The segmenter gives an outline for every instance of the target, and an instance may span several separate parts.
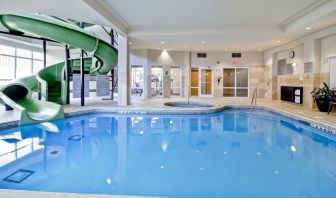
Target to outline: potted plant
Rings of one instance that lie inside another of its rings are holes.
[[[336,89],[334,88],[331,89],[324,81],[324,86],[321,88],[319,88],[315,87],[311,93],[312,95],[312,97],[318,108],[320,112],[328,112],[329,104],[329,102],[334,101],[336,100]]]

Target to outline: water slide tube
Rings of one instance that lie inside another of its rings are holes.
[[[1,87],[0,88],[0,97],[3,103],[21,112],[20,124],[36,123],[59,119],[64,117],[63,109],[61,105],[65,103],[67,88],[65,78],[64,80],[65,63],[63,62],[45,68],[39,71],[37,75],[27,77],[15,80]],[[78,27],[77,25],[69,21],[45,15],[37,14],[29,14],[27,15],[0,15],[0,25],[10,31],[14,31],[26,33],[54,40],[68,45],[73,47],[82,49],[93,54],[97,61],[90,68],[90,74],[93,75],[101,74],[102,75],[106,74],[116,66],[118,61],[118,51],[108,43],[87,31]],[[41,91],[42,101],[31,99],[31,92],[37,90]]]

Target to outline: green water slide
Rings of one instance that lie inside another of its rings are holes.
[[[63,109],[61,105],[65,104],[67,89],[66,82],[64,77],[65,71],[65,63],[61,62],[47,67],[39,71],[37,75],[27,77],[15,80],[1,87],[0,88],[0,94],[1,102],[21,112],[21,119],[20,124],[35,123],[48,121],[64,117]],[[117,64],[118,58],[118,51],[108,43],[87,31],[79,27],[71,21],[45,15],[37,14],[30,14],[28,15],[0,15],[0,25],[10,31],[22,32],[57,41],[68,45],[72,47],[82,49],[91,54],[94,58],[90,59],[89,63],[83,65],[90,65],[86,68],[91,75],[95,75],[99,74],[104,75],[113,69]],[[33,91],[39,91],[43,100],[36,100],[31,97]],[[78,64],[73,64],[72,71],[78,70]]]

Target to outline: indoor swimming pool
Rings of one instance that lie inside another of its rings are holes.
[[[3,130],[0,133],[0,188],[36,191],[82,193],[91,194],[134,195],[149,196],[182,197],[247,197],[334,197],[336,192],[336,138],[306,124],[269,111],[258,109],[227,109],[219,113],[199,115],[149,115],[101,113],[90,114],[47,123]]]

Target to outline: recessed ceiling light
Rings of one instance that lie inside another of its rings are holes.
[[[313,28],[309,27],[304,28],[307,30],[311,30]]]
[[[165,44],[166,42],[165,41],[161,41],[161,44]]]
[[[203,44],[207,43],[205,41],[201,41],[202,45]]]
[[[275,41],[278,43],[282,42],[278,40],[279,41]]]
[[[262,51],[262,49],[258,49],[258,51]]]
[[[134,43],[130,42],[129,41],[129,45],[132,45]]]

